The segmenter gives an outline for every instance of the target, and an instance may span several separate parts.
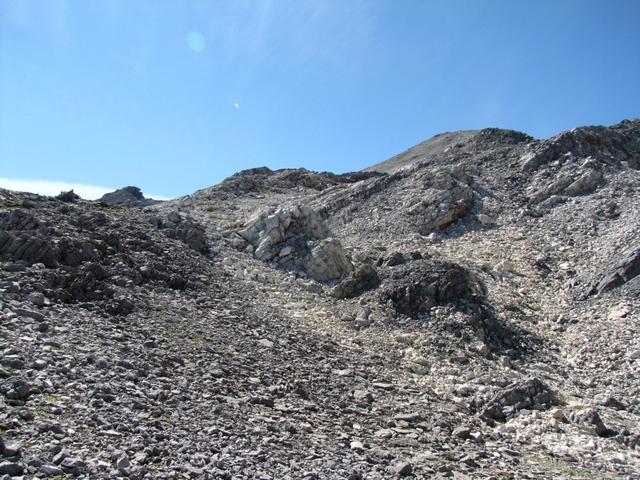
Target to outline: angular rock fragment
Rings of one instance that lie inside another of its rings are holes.
[[[534,410],[545,410],[559,403],[557,399],[547,386],[535,377],[515,384],[498,393],[494,398],[489,401],[482,412],[481,416],[485,419],[503,421],[514,416],[519,411],[523,409]]]
[[[585,428],[591,431],[596,435],[602,437],[610,437],[615,436],[617,432],[606,427],[604,423],[596,410],[592,408],[587,408],[582,410],[573,411],[566,417],[570,422]]]
[[[376,287],[379,283],[379,279],[375,268],[370,265],[365,264],[352,271],[344,280],[333,288],[331,292],[331,295],[339,299],[356,297],[365,291]]]
[[[640,247],[633,247],[623,254],[622,258],[616,261],[614,260],[599,277],[599,278],[591,283],[587,292],[587,296],[594,295],[598,295],[621,286],[640,275]]]

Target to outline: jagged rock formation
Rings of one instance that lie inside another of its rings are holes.
[[[312,278],[321,282],[335,280],[350,272],[353,268],[346,256],[339,241],[329,237],[330,233],[328,228],[318,212],[306,206],[293,206],[289,208],[280,208],[275,211],[268,210],[249,220],[243,229],[238,232],[239,236],[249,243],[249,248],[258,260],[269,261],[277,257],[274,261],[280,268],[306,273]],[[236,245],[242,247],[243,243],[236,241]]]
[[[148,203],[137,189],[125,189],[98,202],[85,202],[68,192],[56,198],[0,191],[0,476],[104,478],[505,478],[635,478],[640,468],[640,382],[636,374],[640,360],[640,297],[637,237],[640,225],[640,119],[606,127],[580,127],[540,142],[523,133],[494,128],[441,134],[363,172],[340,175],[299,170],[246,169],[215,186],[169,202]]]
[[[153,205],[159,203],[159,201],[145,198],[142,192],[138,187],[132,186],[127,186],[104,195],[99,199],[97,201],[108,205],[117,206],[140,207]]]

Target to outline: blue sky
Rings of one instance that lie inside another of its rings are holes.
[[[264,165],[274,168],[299,167],[340,172],[357,170],[383,160],[442,131],[494,126],[521,130],[540,138],[582,124],[614,124],[625,118],[640,116],[640,1],[538,0],[452,0],[442,1],[412,0],[202,0],[0,0],[0,184],[42,191],[44,184],[55,190],[64,182],[110,189],[137,184],[147,194],[173,198],[216,183],[240,169]],[[98,189],[84,194],[96,196]]]

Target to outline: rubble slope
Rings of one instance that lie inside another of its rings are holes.
[[[629,120],[609,127],[580,127],[542,141],[510,130],[490,129],[442,134],[366,171],[340,175],[296,169],[273,171],[264,167],[240,172],[220,184],[172,201],[156,203],[86,202],[71,195],[52,198],[0,190],[0,454],[0,475],[33,477],[124,478],[607,478],[636,478],[640,469],[639,289],[640,281],[640,120]]]

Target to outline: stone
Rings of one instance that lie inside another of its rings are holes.
[[[265,262],[275,259],[279,267],[291,271],[304,271],[311,278],[320,282],[336,280],[349,273],[353,268],[338,240],[330,237],[329,230],[318,211],[303,205],[295,205],[290,207],[284,207],[263,211],[246,222],[244,228],[236,233],[254,248],[254,257]]]
[[[426,236],[434,231],[443,230],[467,215],[473,203],[473,191],[469,185],[469,178],[459,170],[454,169],[439,169],[431,173],[425,174],[422,179],[424,191],[406,211],[407,215],[414,218],[416,229],[421,235]]]
[[[594,295],[600,295],[615,288],[620,287],[640,274],[640,246],[633,245],[616,260],[610,260],[603,271],[599,272],[597,279],[591,282],[587,292],[587,296]]]
[[[595,170],[591,170],[583,174],[572,183],[565,188],[564,191],[566,194],[573,195],[583,194],[592,190],[600,183],[603,177],[601,173]]]
[[[0,393],[3,393],[7,399],[26,401],[30,397],[33,388],[31,383],[20,377],[10,377],[0,384]]]
[[[138,187],[132,186],[128,186],[103,195],[99,200],[97,201],[107,205],[133,207],[142,207],[156,204],[160,202],[154,200],[145,198],[142,192]]]
[[[461,427],[457,427],[453,430],[452,435],[457,438],[463,440],[471,439],[471,429],[468,429],[470,428],[463,426],[459,426]]]
[[[494,218],[488,215],[484,214],[477,214],[477,219],[481,224],[486,225],[493,225],[496,223]]]
[[[62,469],[54,465],[43,464],[38,467],[38,471],[42,476],[49,477],[54,477],[61,476],[65,473]]]
[[[116,468],[121,471],[126,470],[131,465],[130,460],[127,454],[125,453],[121,453],[123,454],[119,455],[115,462]]]
[[[58,195],[55,198],[63,202],[72,203],[74,203],[82,199],[79,195],[75,194],[73,189],[70,190],[65,192],[65,191],[62,192]]]
[[[24,474],[24,468],[21,464],[13,462],[3,461],[5,462],[0,462],[0,475],[19,476]]]
[[[387,278],[383,278],[383,283],[380,289],[379,298],[382,304],[392,303],[396,312],[415,317],[421,313],[429,311],[432,306],[456,302],[463,299],[473,303],[479,302],[484,294],[484,288],[482,284],[463,268],[453,263],[424,259],[414,261],[394,268]]]
[[[23,360],[18,357],[19,356],[13,355],[7,355],[0,358],[0,363],[5,367],[19,370],[24,368],[25,365]]]
[[[42,293],[38,292],[34,292],[30,294],[29,293],[28,299],[35,305],[39,307],[43,307],[45,305],[46,299],[44,295]]]
[[[363,443],[359,441],[352,441],[350,444],[350,449],[356,452],[361,453],[365,451],[365,449]]]
[[[375,269],[372,265],[365,264],[352,271],[346,278],[332,289],[331,295],[338,299],[351,298],[355,297],[368,290],[375,288],[379,283],[379,279]]]
[[[550,391],[546,385],[536,378],[530,378],[524,381],[516,383],[505,389],[499,393],[489,401],[482,412],[482,417],[488,420],[493,420],[504,421],[508,418],[513,416],[519,411],[523,409],[530,409],[543,410],[548,409],[559,403],[554,394]]]
[[[17,314],[17,315],[27,317],[40,322],[45,320],[43,319],[45,319],[44,315],[38,312],[31,310],[23,308],[16,308],[12,310]]]
[[[604,423],[596,410],[592,408],[587,408],[582,410],[572,411],[567,417],[569,422],[586,428],[591,431],[596,435],[602,437],[610,437],[614,436],[618,433],[606,427]]]
[[[370,392],[366,390],[355,390],[353,394],[353,397],[355,401],[363,403],[372,403],[374,400],[373,394]]]
[[[260,345],[266,348],[273,348],[274,346],[274,342],[268,339],[260,339],[258,342]]]
[[[0,443],[0,450],[3,456],[8,457],[12,457],[21,455],[21,446],[18,444],[5,441]]]
[[[75,458],[64,458],[60,465],[63,471],[72,475],[77,476],[81,475],[86,469],[87,465],[85,461]]]
[[[395,464],[392,468],[392,474],[398,477],[405,477],[413,475],[413,464],[409,462],[400,462]]]
[[[353,268],[344,251],[339,241],[332,238],[328,238],[321,241],[313,247],[305,262],[306,271],[311,278],[321,282],[335,280],[349,273]]]

